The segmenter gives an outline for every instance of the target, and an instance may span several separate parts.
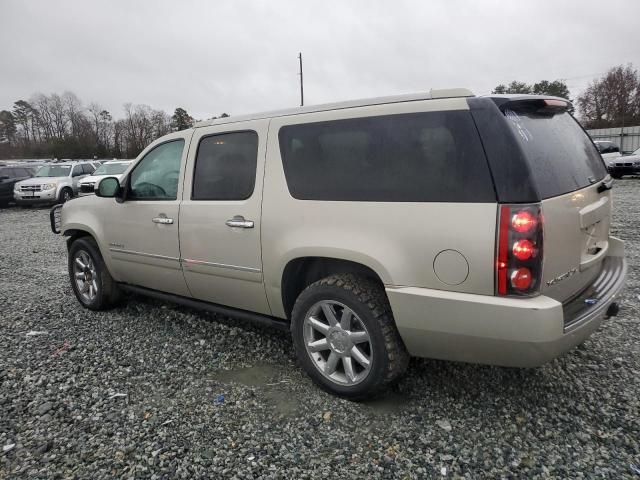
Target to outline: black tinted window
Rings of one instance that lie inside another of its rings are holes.
[[[285,173],[290,193],[294,198],[312,200],[407,202],[495,202],[495,194],[483,151],[469,111],[448,111],[371,117],[287,126],[280,129],[279,138]]]
[[[258,143],[258,135],[251,131],[245,131],[211,136],[203,138],[200,142],[198,148],[194,173],[192,197],[193,200],[240,200],[248,198],[252,195],[255,183]]]
[[[93,166],[90,164],[86,163],[81,165],[84,173],[86,174],[90,174],[94,172],[95,170]]]
[[[505,115],[520,144],[523,149],[541,198],[548,198],[581,189],[604,178],[606,173],[602,158],[587,135],[570,114],[564,113],[553,115],[506,110]]]

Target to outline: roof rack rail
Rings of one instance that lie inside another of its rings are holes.
[[[473,97],[474,95],[470,90],[463,88],[454,88],[450,89],[433,89],[426,93],[409,94],[348,101],[300,107],[284,110],[267,112],[238,116],[232,116],[202,121],[195,124],[196,128],[214,125],[233,123],[244,121],[255,120],[286,116],[325,111],[386,104],[436,99],[453,98]]]

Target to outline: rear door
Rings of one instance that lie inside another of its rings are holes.
[[[261,213],[262,191],[268,120],[244,122],[239,126],[232,124],[215,125],[196,129],[192,141],[180,213],[180,243],[184,276],[192,296],[198,299],[219,304],[266,314],[270,313],[263,283],[261,247]]]
[[[601,264],[607,254],[611,212],[611,190],[606,188],[607,172],[599,153],[585,132],[570,114],[561,109],[547,108],[529,108],[525,103],[502,109],[524,154],[531,178],[541,200],[544,236],[542,281],[540,287],[541,293],[561,301],[568,300],[591,283],[600,270]]]

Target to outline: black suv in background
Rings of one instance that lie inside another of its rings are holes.
[[[13,192],[14,184],[17,182],[34,176],[34,169],[28,166],[17,165],[15,166],[0,166],[0,207],[4,207],[8,205],[9,202],[13,200]]]

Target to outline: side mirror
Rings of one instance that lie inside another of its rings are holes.
[[[100,182],[96,191],[95,189],[95,195],[99,197],[110,198],[114,198],[119,196],[121,191],[121,187],[117,178],[115,177],[107,177]]]

